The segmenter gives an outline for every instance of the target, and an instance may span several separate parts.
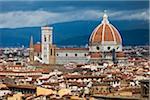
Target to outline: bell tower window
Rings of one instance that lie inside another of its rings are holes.
[[[44,36],[44,40],[46,43],[46,36]]]
[[[52,57],[53,50],[51,48],[50,52],[51,50],[50,54]]]

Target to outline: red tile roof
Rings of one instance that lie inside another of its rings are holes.
[[[116,55],[118,57],[125,57],[125,56],[124,52],[117,52]]]
[[[11,84],[7,84],[5,85],[9,88],[14,88],[27,89],[36,89],[36,86],[26,85],[19,85]]]
[[[101,58],[102,57],[101,53],[97,52],[89,54],[91,57],[92,58]]]
[[[56,50],[90,50],[87,48],[56,48]]]
[[[37,52],[41,52],[41,44],[34,44],[34,51]]]
[[[106,75],[96,76],[88,75],[84,76],[86,75],[65,75],[64,78],[69,79],[78,79],[91,78],[102,78],[106,77]]]
[[[103,24],[98,25],[94,30],[90,38],[90,42],[94,44],[95,43],[101,43],[103,40],[103,42],[108,41],[115,41],[120,44],[121,42],[122,44],[122,40],[120,35],[116,28],[111,24],[105,24],[101,23]],[[104,31],[104,36],[103,34]],[[113,36],[114,34],[114,38]],[[103,39],[104,37],[104,41]]]

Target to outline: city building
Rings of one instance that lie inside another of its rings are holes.
[[[34,44],[33,46],[33,40],[31,36],[30,49],[30,61],[32,64],[34,59],[34,61],[38,61],[45,64],[66,64],[71,62],[79,64],[92,63],[99,63],[103,61],[106,62],[111,62],[115,63],[125,61],[125,55],[123,51],[122,50],[122,39],[120,34],[118,30],[109,22],[108,17],[106,13],[104,13],[102,22],[95,28],[91,35],[89,40],[89,44],[88,48],[60,48],[53,45],[52,40],[53,35],[52,32],[53,28],[51,27],[45,26],[41,28],[41,44]]]

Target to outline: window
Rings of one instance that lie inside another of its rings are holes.
[[[107,47],[108,50],[110,50],[110,47]]]
[[[56,55],[55,48],[54,50],[54,57]]]
[[[37,54],[38,58],[40,55],[38,52]]]
[[[103,92],[106,93],[105,89]]]
[[[96,88],[97,91],[100,89]]]
[[[56,55],[59,56],[59,54]]]
[[[52,56],[53,50],[51,49],[50,55]]]
[[[65,55],[68,56],[68,54]]]
[[[46,36],[44,36],[44,40],[46,43]]]
[[[77,56],[77,54],[74,55]]]
[[[98,50],[101,48],[97,47],[97,51]]]
[[[119,49],[119,46],[116,48]]]

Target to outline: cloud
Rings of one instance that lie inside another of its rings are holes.
[[[115,13],[114,11],[112,14],[112,16],[114,20],[150,20],[149,15],[149,10],[143,9],[139,10],[135,10],[123,11],[119,11]]]
[[[54,12],[41,10],[31,11],[16,11],[0,13],[0,28],[12,28],[25,27],[40,26],[48,24],[52,24],[57,23],[69,21],[80,20],[97,20],[103,15],[103,11],[99,10],[92,10],[86,9],[88,10],[83,9],[85,10],[76,10],[65,12]],[[149,11],[145,9],[141,10],[121,11],[107,11],[108,14],[112,21],[113,20],[149,20]]]
[[[11,27],[9,28],[23,27],[38,26],[45,24],[49,23],[48,22],[48,20],[51,20],[52,22],[52,19],[56,20],[55,17],[56,19],[59,15],[60,14],[50,12],[42,11],[25,11],[27,12],[19,11],[13,11],[15,12],[1,13],[0,16],[0,24],[1,22],[0,27],[3,28],[7,28]]]

